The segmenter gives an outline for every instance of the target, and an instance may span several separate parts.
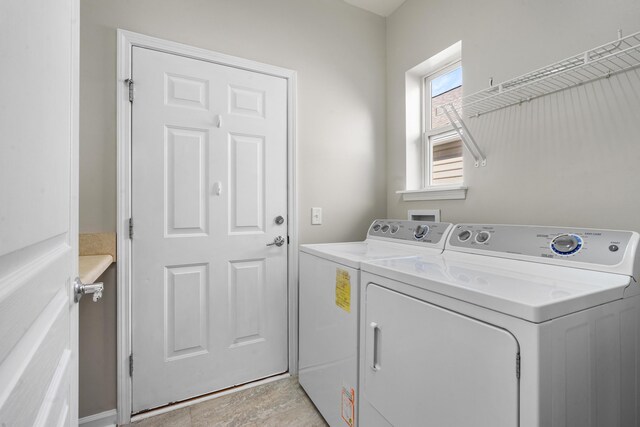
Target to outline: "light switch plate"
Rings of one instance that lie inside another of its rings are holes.
[[[321,225],[322,223],[322,208],[320,207],[312,207],[311,222],[312,225]]]

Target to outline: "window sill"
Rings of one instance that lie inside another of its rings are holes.
[[[466,199],[467,186],[440,186],[438,187],[431,187],[418,190],[406,190],[396,191],[396,194],[402,195],[402,201],[418,201],[441,200],[462,200]]]

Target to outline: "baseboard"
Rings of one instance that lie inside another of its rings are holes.
[[[115,409],[104,411],[104,412],[92,415],[79,419],[79,425],[85,427],[115,427],[117,419],[117,410]]]

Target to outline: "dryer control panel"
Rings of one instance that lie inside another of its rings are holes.
[[[379,238],[397,241],[436,244],[441,243],[442,245],[452,227],[452,223],[446,223],[422,221],[383,219],[382,219],[373,221],[368,231],[368,237]]]
[[[580,228],[535,226],[476,224],[457,224],[453,229],[447,241],[446,250],[481,254],[506,258],[523,259],[539,262],[598,270],[618,272],[631,275],[629,268],[623,268],[624,263],[630,264],[632,269],[637,260],[638,233],[630,231],[604,230]]]

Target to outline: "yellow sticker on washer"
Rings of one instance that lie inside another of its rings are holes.
[[[336,305],[341,308],[347,312],[350,312],[350,299],[351,293],[350,276],[348,271],[338,268],[336,270]]]

